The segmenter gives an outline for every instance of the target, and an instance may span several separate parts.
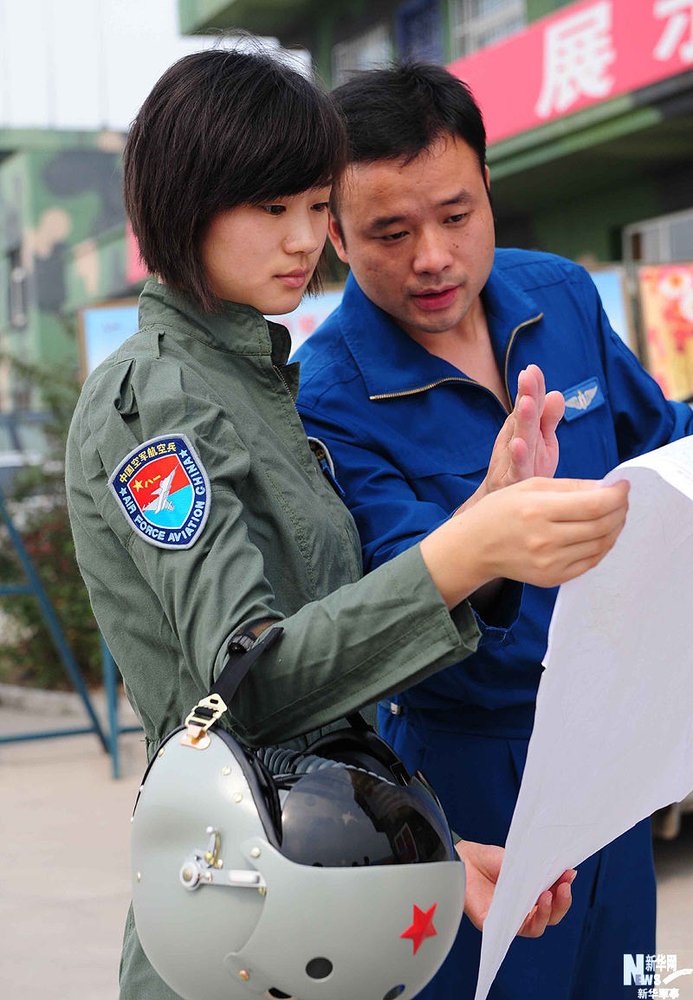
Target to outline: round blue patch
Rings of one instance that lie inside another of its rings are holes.
[[[167,549],[186,549],[191,547],[200,535],[208,517],[210,504],[210,488],[206,471],[185,435],[173,433],[146,441],[126,456],[110,477],[109,484],[121,510],[133,529],[150,544]]]

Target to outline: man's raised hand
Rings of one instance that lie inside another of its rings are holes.
[[[544,375],[537,365],[531,364],[519,374],[518,389],[513,410],[506,420],[495,442],[484,483],[485,492],[490,492],[535,476],[552,478],[558,465],[559,451],[556,429],[564,413],[565,406],[562,394],[557,391],[546,393]]]

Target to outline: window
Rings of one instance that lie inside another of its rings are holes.
[[[526,0],[450,0],[450,30],[453,58],[459,58],[499,41],[523,28],[527,24],[526,7]]]
[[[27,324],[26,279],[26,272],[21,263],[21,253],[19,248],[15,248],[8,254],[8,265],[9,287],[8,292],[9,318],[11,327],[15,329],[23,329]]]
[[[626,262],[650,264],[685,262],[693,260],[693,211],[688,210],[633,224],[625,227],[623,235],[623,257]]]
[[[332,51],[332,82],[335,87],[345,82],[357,71],[383,67],[391,61],[393,54],[392,40],[390,30],[386,24],[381,24],[346,41],[336,44]]]
[[[397,10],[397,45],[399,57],[405,60],[433,63],[442,63],[444,60],[440,0],[405,0]]]

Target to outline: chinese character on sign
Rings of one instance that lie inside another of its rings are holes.
[[[611,35],[612,13],[612,0],[601,0],[592,6],[573,15],[562,18],[545,29],[544,38],[544,64],[542,88],[535,110],[540,117],[547,118],[554,112],[563,113],[581,97],[606,98],[615,82],[607,71],[616,58]]]
[[[693,0],[655,0],[654,13],[657,18],[664,19],[669,19],[654,51],[654,57],[660,61],[669,60],[677,51],[683,63],[693,63]]]

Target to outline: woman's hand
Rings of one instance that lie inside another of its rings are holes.
[[[476,928],[481,929],[489,909],[505,852],[501,847],[460,840],[456,847],[457,852],[465,863],[466,875],[465,912]],[[539,896],[535,905],[525,919],[517,935],[525,937],[540,937],[547,927],[559,923],[569,910],[572,900],[571,885],[577,873],[571,869],[563,873],[553,885]]]
[[[624,481],[605,487],[591,480],[558,480],[533,478],[489,494],[459,515],[450,519],[421,541],[419,549],[433,579],[448,607],[453,607],[489,581],[501,577],[545,587],[557,586],[594,567],[613,546],[625,522],[629,484]]]
[[[534,478],[486,496],[468,515],[470,530],[481,533],[476,546],[482,550],[481,561],[495,575],[546,587],[557,586],[595,566],[613,546],[624,525],[628,507],[629,484],[625,481],[603,488],[598,482],[586,480],[552,480]]]

